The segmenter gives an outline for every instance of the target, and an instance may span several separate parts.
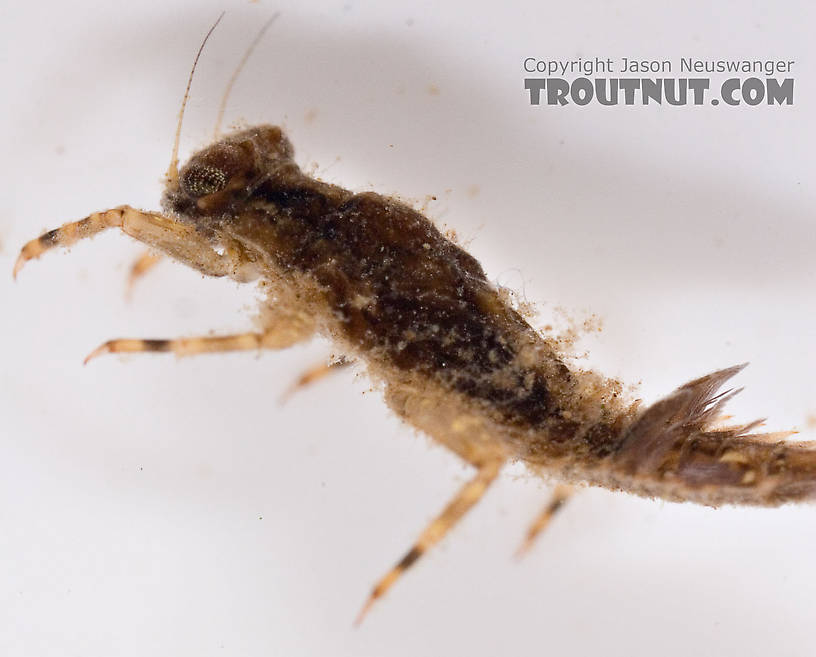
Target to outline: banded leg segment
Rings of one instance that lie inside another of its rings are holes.
[[[375,602],[387,592],[405,571],[409,568],[429,549],[443,538],[455,525],[483,496],[490,485],[497,477],[503,464],[502,460],[488,461],[480,466],[475,476],[464,485],[442,512],[427,527],[413,546],[391,570],[378,581],[356,619],[355,624],[359,624]]]
[[[171,339],[118,339],[110,340],[101,345],[86,357],[85,363],[98,356],[109,353],[170,352],[183,356],[207,353],[269,349],[283,349],[309,337],[312,332],[298,331],[295,327],[282,325],[260,333],[253,332],[223,336],[207,336]]]
[[[551,498],[547,504],[542,510],[528,529],[524,539],[515,555],[519,558],[523,557],[530,549],[539,535],[548,527],[553,517],[562,509],[569,499],[574,494],[574,490],[571,486],[563,485],[558,485],[553,492]]]
[[[109,228],[122,226],[125,208],[123,207],[92,214],[81,220],[64,224],[62,227],[48,231],[37,238],[26,243],[23,247],[14,266],[13,274],[15,278],[27,261],[38,258],[47,251],[57,247],[67,247],[82,239],[91,237]]]
[[[82,239],[91,237],[109,228],[121,228],[126,234],[175,258],[208,275],[223,276],[236,273],[236,265],[231,257],[217,253],[211,243],[192,226],[162,215],[138,210],[128,206],[120,207],[92,214],[81,220],[68,223],[59,228],[47,232],[24,245],[15,265],[13,273],[15,278],[26,262],[40,257],[43,253],[58,247],[67,247]]]

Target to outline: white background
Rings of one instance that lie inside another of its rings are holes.
[[[711,369],[751,360],[737,382],[747,388],[729,407],[740,421],[766,416],[771,429],[800,428],[802,438],[813,437],[815,349],[814,102],[813,11],[808,3],[741,2],[698,2],[490,3],[314,3],[142,2],[7,3],[2,16],[2,177],[0,279],[4,338],[0,351],[0,652],[5,655],[724,655],[813,655],[816,606],[816,509],[806,506],[770,510],[714,509],[660,503],[592,489],[578,496],[521,564],[511,558],[527,524],[547,498],[547,487],[513,467],[456,531],[400,581],[357,630],[351,622],[372,586],[469,474],[453,457],[398,422],[362,379],[345,372],[279,405],[279,396],[298,373],[330,352],[320,343],[282,353],[220,355],[178,360],[171,356],[107,357],[82,367],[82,357],[111,337],[169,337],[248,329],[255,292],[166,262],[140,283],[130,304],[123,296],[127,268],[141,248],[114,232],[29,264],[12,285],[10,272],[20,246],[45,229],[121,203],[157,209],[185,76],[202,37],[222,7],[229,10],[202,57],[182,137],[183,156],[208,142],[224,84],[259,25],[276,10],[283,12],[236,85],[227,119],[284,124],[305,167],[317,163],[321,177],[357,190],[371,189],[421,203],[430,194],[429,216],[457,231],[494,280],[524,292],[547,324],[561,305],[578,318],[597,313],[605,331],[584,342],[589,365],[640,386],[638,394],[649,402]],[[523,57],[775,58],[796,60],[794,107],[529,107],[523,87]]]

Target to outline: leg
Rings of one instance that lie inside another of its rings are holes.
[[[306,370],[297,378],[283,394],[280,399],[281,403],[287,401],[295,392],[304,387],[312,384],[324,378],[333,373],[337,372],[350,365],[351,361],[342,356],[340,359],[330,363],[321,363]]]
[[[431,547],[440,541],[447,533],[482,497],[491,483],[495,480],[503,464],[502,460],[494,460],[482,464],[473,478],[465,484],[456,496],[436,518],[427,527],[413,546],[403,557],[374,587],[368,599],[354,623],[359,624],[377,599],[383,596],[404,572],[409,568]]]
[[[516,554],[519,559],[526,554],[542,531],[548,526],[554,515],[560,511],[574,492],[572,487],[564,485],[558,485],[553,492],[549,502],[536,518],[529,528],[523,541]]]
[[[108,229],[117,227],[127,234],[142,242],[158,249],[208,275],[221,276],[236,274],[236,262],[227,254],[221,255],[214,250],[213,245],[192,226],[158,214],[144,212],[125,205],[111,210],[94,213],[81,220],[68,223],[57,229],[51,230],[24,245],[13,270],[15,277],[25,263],[56,247],[64,247]]]
[[[287,348],[312,336],[314,332],[314,324],[307,318],[299,314],[290,315],[282,311],[275,314],[276,320],[273,324],[267,321],[264,331],[224,336],[210,336],[170,339],[116,339],[105,342],[85,358],[85,363],[100,355],[108,353],[160,352],[172,352],[179,356],[230,351],[270,349],[274,350]]]
[[[126,290],[126,297],[129,299],[132,294],[133,288],[137,280],[143,276],[151,269],[155,267],[161,260],[162,256],[154,253],[148,250],[143,253],[132,265],[129,273]]]

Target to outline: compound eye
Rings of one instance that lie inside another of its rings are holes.
[[[192,196],[199,197],[215,193],[225,188],[227,184],[228,179],[224,171],[215,167],[203,165],[194,165],[184,171],[181,177],[181,185],[186,192]]]

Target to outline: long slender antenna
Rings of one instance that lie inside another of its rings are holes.
[[[280,12],[276,12],[261,28],[253,41],[247,49],[231,77],[224,92],[218,113],[214,131],[214,138],[217,139],[220,133],[220,128],[226,109],[228,99],[234,85],[242,70],[258,44],[261,40],[268,29],[276,19],[280,16]]]
[[[189,94],[194,73],[200,56],[208,39],[222,19],[225,13],[223,11],[205,36],[197,53],[188,79],[181,107],[179,113],[174,145],[170,164],[166,174],[166,178],[168,182],[175,183],[178,179],[178,152],[180,141],[180,137],[184,113]]]

